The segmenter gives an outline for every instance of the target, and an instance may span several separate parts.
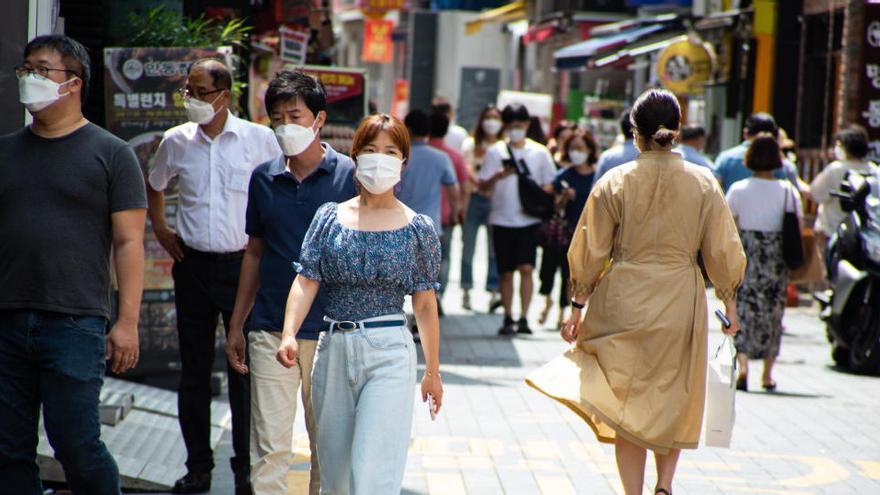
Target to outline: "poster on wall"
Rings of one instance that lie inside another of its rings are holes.
[[[229,57],[231,50],[227,48],[207,49],[143,47],[139,48],[106,48],[104,52],[105,112],[107,130],[131,144],[145,174],[166,130],[187,121],[179,89],[183,88],[191,64],[202,57]],[[141,361],[137,368],[125,376],[132,376],[173,371],[178,365],[178,351],[173,286],[171,271],[173,261],[155,237],[148,219],[145,235],[145,269],[144,292],[140,319]],[[176,184],[172,183],[166,191],[166,216],[169,226],[174,227],[177,204]],[[222,337],[217,343],[222,347]]]
[[[276,73],[283,68],[288,69],[300,68],[308,74],[320,80],[325,88],[327,99],[327,120],[321,132],[321,140],[327,142],[337,151],[348,154],[356,127],[367,114],[368,99],[366,74],[364,70],[337,67],[315,66],[294,66],[286,65],[276,56],[263,56],[254,60],[250,69],[250,92],[249,97],[250,113],[253,121],[268,124],[269,118],[264,103],[265,93],[269,83]]]
[[[460,92],[456,119],[458,124],[469,130],[473,128],[482,110],[490,103],[495,103],[500,87],[500,70],[496,68],[474,67],[462,67],[461,76]]]

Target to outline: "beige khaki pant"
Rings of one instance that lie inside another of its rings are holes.
[[[294,423],[297,405],[297,390],[302,384],[302,397],[311,453],[311,467],[309,489],[309,495],[318,495],[320,488],[320,480],[316,442],[316,424],[311,401],[311,376],[317,341],[313,340],[297,339],[299,351],[297,357],[298,365],[289,369],[283,367],[275,358],[280,342],[280,332],[252,331],[248,334],[249,348],[251,395],[250,451],[252,488],[255,495],[286,495],[288,491],[288,478]]]

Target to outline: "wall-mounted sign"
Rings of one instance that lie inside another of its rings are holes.
[[[362,54],[361,59],[366,62],[372,62],[385,64],[393,62],[393,55],[392,31],[394,25],[392,21],[381,19],[374,19],[366,18],[364,25],[364,33]]]
[[[865,29],[863,41],[864,67],[860,80],[859,103],[859,122],[867,131],[869,136],[870,150],[869,158],[876,161],[880,159],[880,3],[868,3],[864,6],[865,12]]]
[[[365,16],[369,18],[380,19],[384,17],[389,11],[404,9],[407,0],[359,0],[358,4]]]
[[[714,61],[713,55],[705,45],[690,40],[685,40],[669,44],[659,55],[656,69],[659,80],[664,87],[677,95],[697,95],[703,93],[705,83],[711,79]]]

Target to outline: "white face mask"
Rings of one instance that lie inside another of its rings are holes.
[[[507,131],[507,135],[511,142],[516,143],[523,141],[526,137],[526,130],[521,128],[512,128]]]
[[[362,186],[368,191],[373,194],[381,194],[386,192],[395,186],[401,180],[402,164],[402,160],[394,156],[381,153],[368,153],[357,156],[357,162],[356,177]]]
[[[215,110],[213,105],[222,94],[222,91],[211,103],[192,98],[186,98],[184,101],[184,106],[189,120],[200,125],[208,124],[220,110]]]
[[[280,126],[275,129],[276,138],[283,151],[285,156],[296,156],[304,152],[311,144],[315,140],[316,132],[312,127],[306,127],[295,124],[286,124]]]
[[[73,81],[75,77],[63,83],[58,83],[47,78],[32,73],[19,78],[19,86],[20,102],[32,113],[40,111],[48,107],[62,97],[70,94],[70,92],[60,93],[60,87],[64,84]]]
[[[581,165],[587,162],[588,154],[585,152],[572,150],[568,153],[570,161],[572,165]]]
[[[482,129],[485,133],[493,136],[497,135],[500,131],[502,127],[502,123],[499,119],[491,118],[483,121],[481,125]]]

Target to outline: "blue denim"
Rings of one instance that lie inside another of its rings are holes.
[[[105,367],[105,339],[107,321],[104,317],[81,316],[34,310],[0,310],[0,436],[0,492],[20,495],[38,495],[43,493],[36,462],[40,408],[42,406],[46,432],[56,457],[61,463],[71,490],[78,495],[115,495],[120,493],[118,467],[100,437],[99,398]]]
[[[455,225],[444,225],[442,232],[439,237],[441,250],[441,255],[440,276],[439,280],[440,284],[440,288],[438,292],[442,295],[445,291],[448,285],[450,268],[450,252]]]
[[[485,226],[488,238],[488,268],[486,284],[486,290],[493,291],[499,290],[499,277],[496,264],[492,236],[492,229],[488,228],[488,219],[491,208],[491,200],[480,194],[471,194],[469,204],[462,230],[463,249],[461,263],[461,289],[473,289],[473,259],[478,231],[481,226]]]
[[[373,318],[363,321],[404,320],[403,326],[365,329],[361,326],[351,331],[332,330],[320,333],[312,377],[312,401],[317,424],[318,457],[321,468],[321,494],[326,495],[400,494],[411,433],[416,375],[416,352],[412,337],[402,313]]]

